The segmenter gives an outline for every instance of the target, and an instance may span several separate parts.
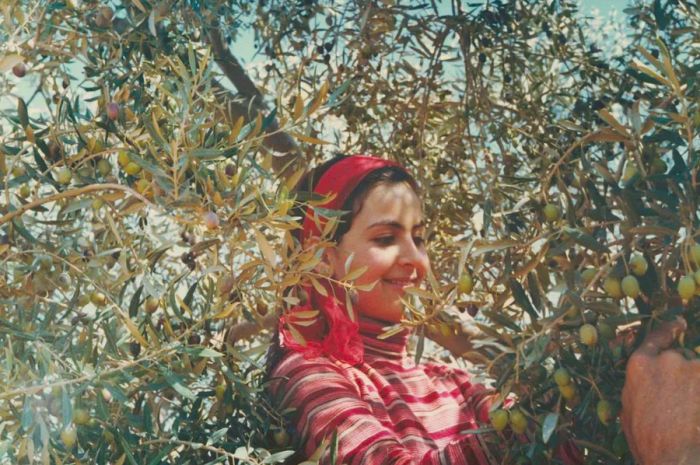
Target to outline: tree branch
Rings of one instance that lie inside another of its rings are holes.
[[[253,100],[257,99],[256,106],[263,107],[263,97],[253,82],[248,76],[238,60],[231,52],[218,26],[213,25],[208,32],[209,41],[211,45],[215,60],[223,72],[240,93],[247,99]]]
[[[262,95],[228,47],[218,26],[214,24],[210,26],[207,36],[211,45],[214,58],[224,74],[239,92],[240,96],[233,96],[229,90],[219,83],[213,83],[217,90],[216,95],[224,105],[231,121],[235,121],[238,117],[242,116],[248,121],[257,117],[258,113],[266,110]],[[277,154],[273,158],[273,170],[283,177],[287,177],[295,171],[295,165],[302,161],[301,152],[295,140],[288,134],[280,129],[278,120],[274,119],[266,129],[267,135],[264,140],[264,146]]]

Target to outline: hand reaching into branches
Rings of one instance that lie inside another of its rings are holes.
[[[678,320],[664,325],[647,336],[643,344],[630,358],[627,368],[626,380],[622,395],[623,410],[622,415],[623,428],[633,454],[641,465],[700,465],[700,404],[697,400],[700,393],[700,361],[686,359],[678,352],[669,348],[676,337],[686,329],[686,321]]]

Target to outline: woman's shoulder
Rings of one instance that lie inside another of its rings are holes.
[[[272,393],[284,393],[286,397],[290,392],[303,392],[305,396],[318,392],[328,390],[334,390],[339,393],[344,393],[355,396],[360,394],[351,366],[345,363],[326,356],[308,358],[297,352],[291,351],[284,355],[271,372],[269,387]]]
[[[319,373],[334,373],[346,375],[349,367],[347,363],[342,362],[330,357],[323,355],[315,357],[306,357],[301,353],[293,351],[287,351],[281,358],[271,372],[273,377],[283,377],[287,378],[295,375],[301,372],[308,373],[318,372]]]

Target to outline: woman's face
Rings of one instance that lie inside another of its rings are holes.
[[[333,271],[333,277],[339,279],[346,275],[345,262],[352,253],[351,269],[356,269],[366,266],[367,270],[354,282],[358,285],[376,283],[371,291],[358,291],[358,299],[356,307],[360,314],[385,321],[396,322],[401,320],[403,313],[403,307],[401,300],[406,288],[418,286],[429,270],[429,260],[425,249],[423,236],[424,230],[422,210],[419,198],[410,186],[404,182],[394,184],[380,184],[371,189],[366,197],[358,214],[354,215],[351,228],[342,238],[337,247],[328,251],[329,260]]]

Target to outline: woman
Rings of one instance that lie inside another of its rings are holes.
[[[394,163],[376,158],[355,156],[335,160],[322,167],[312,183],[318,195],[337,194],[322,208],[349,211],[333,237],[338,246],[327,249],[324,259],[332,277],[339,279],[346,275],[345,264],[351,256],[351,269],[368,268],[354,283],[358,286],[375,283],[371,290],[359,291],[353,299],[354,321],[349,317],[342,287],[325,283],[327,297],[314,288],[307,289],[309,302],[295,311],[319,310],[321,314],[313,326],[295,325],[294,311],[282,318],[280,324],[280,345],[285,353],[273,367],[271,391],[281,410],[293,408],[296,431],[305,454],[309,457],[322,442],[337,431],[339,463],[385,464],[390,463],[489,463],[478,435],[462,433],[478,428],[477,419],[485,420],[489,407],[485,388],[471,382],[467,373],[432,364],[416,366],[407,352],[408,330],[382,340],[377,338],[386,326],[400,321],[403,314],[402,297],[407,287],[418,286],[428,271],[429,261],[424,244],[424,224],[417,184],[405,170]],[[300,239],[307,247],[318,241],[324,221],[316,225],[313,212],[307,212]],[[320,463],[330,463],[328,450]],[[305,341],[298,341],[300,332]]]
[[[337,434],[336,462],[348,464],[495,464],[482,435],[469,433],[486,420],[491,398],[483,386],[472,383],[466,372],[437,364],[415,364],[405,349],[409,335],[406,330],[385,339],[378,339],[384,327],[400,322],[403,314],[402,297],[408,287],[419,286],[430,268],[424,242],[424,223],[418,187],[414,179],[398,164],[372,157],[354,156],[332,160],[307,178],[305,190],[330,198],[318,210],[307,210],[300,237],[303,247],[313,247],[320,239],[327,221],[323,216],[329,209],[346,211],[333,237],[336,246],[325,249],[323,261],[333,279],[298,294],[303,303],[281,317],[278,335],[271,358],[271,394],[281,411],[291,411],[301,452],[307,457]],[[361,289],[350,298],[337,283],[350,270],[364,268],[365,272],[354,282]],[[331,449],[327,447],[319,463],[331,463]]]

